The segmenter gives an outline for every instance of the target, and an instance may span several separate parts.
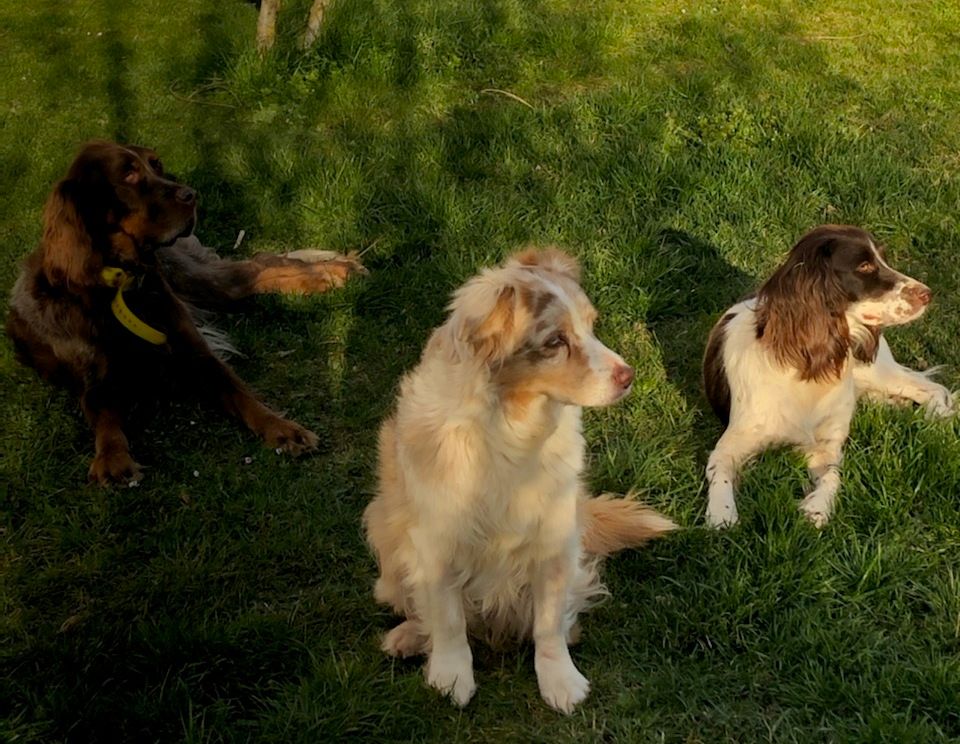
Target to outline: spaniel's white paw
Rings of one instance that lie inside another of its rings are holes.
[[[706,514],[706,519],[708,526],[717,529],[727,528],[737,524],[739,517],[735,501],[721,503],[709,503]]]

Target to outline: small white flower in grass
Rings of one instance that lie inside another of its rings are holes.
[[[279,455],[282,453],[282,449],[281,447],[277,447],[275,450],[275,452],[278,456]]]
[[[193,472],[193,476],[195,477],[199,477],[199,475],[200,475],[198,470],[194,470]]]
[[[251,464],[253,461],[253,457],[249,456],[245,456],[243,459],[243,463],[247,465]]]
[[[140,486],[140,480],[132,480],[128,482],[128,488],[136,488]]]

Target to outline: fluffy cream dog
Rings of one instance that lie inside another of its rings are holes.
[[[586,697],[590,685],[571,660],[567,643],[576,638],[576,617],[603,589],[597,573],[598,556],[639,544],[676,527],[672,522],[630,499],[586,498],[581,481],[585,446],[581,428],[581,407],[615,404],[629,392],[635,372],[593,335],[596,312],[579,285],[579,268],[574,259],[556,249],[520,252],[498,268],[485,270],[455,292],[447,321],[432,334],[418,366],[404,378],[395,414],[385,421],[380,432],[379,493],[365,511],[364,525],[381,569],[374,596],[407,618],[384,637],[383,649],[392,656],[427,654],[426,681],[464,706],[476,691],[468,633],[494,643],[513,638],[532,638],[535,644],[535,667],[541,695],[550,706],[566,713]]]

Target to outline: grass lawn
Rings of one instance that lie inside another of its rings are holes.
[[[103,490],[84,484],[93,443],[74,401],[18,366],[5,339],[0,353],[0,740],[21,742],[430,740],[451,741],[930,741],[960,738],[960,452],[957,422],[929,422],[918,412],[865,405],[855,418],[835,520],[818,533],[795,510],[806,480],[802,461],[790,452],[768,452],[746,473],[740,491],[741,526],[723,534],[704,529],[702,467],[720,430],[699,390],[699,359],[708,328],[722,310],[760,282],[804,229],[826,221],[862,224],[888,243],[895,266],[933,286],[936,304],[922,321],[887,334],[897,356],[912,367],[945,364],[941,379],[960,388],[960,4],[944,2],[684,2],[644,0],[333,0],[321,41],[306,53],[296,47],[310,0],[289,0],[280,17],[278,47],[264,62],[252,52],[257,8],[240,0],[36,0],[0,5],[0,102],[0,292],[9,292],[21,257],[38,242],[42,201],[83,140],[100,136],[151,145],[201,196],[200,237],[229,255],[241,228],[247,236],[237,253],[300,248],[364,249],[371,275],[322,298],[257,300],[249,313],[221,321],[245,356],[234,365],[268,400],[321,434],[322,452],[300,462],[278,457],[217,413],[177,403],[146,411],[132,440],[134,457],[150,468],[140,488]],[[507,655],[476,648],[478,695],[462,712],[425,687],[418,662],[391,662],[378,651],[378,638],[395,620],[372,602],[373,565],[358,519],[374,487],[376,430],[454,286],[529,241],[568,245],[584,263],[587,288],[601,312],[600,336],[639,368],[638,384],[626,403],[586,414],[592,490],[636,490],[686,528],[649,549],[616,556],[605,567],[612,598],[586,616],[575,660],[594,685],[588,701],[569,718],[553,713],[539,698],[529,647]]]

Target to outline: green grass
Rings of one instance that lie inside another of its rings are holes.
[[[794,507],[804,485],[802,462],[790,453],[768,452],[745,475],[740,492],[741,526],[722,535],[703,528],[702,466],[719,430],[698,388],[698,365],[704,337],[716,315],[759,281],[803,230],[824,220],[862,224],[887,242],[897,266],[931,283],[937,303],[921,322],[888,334],[896,354],[911,366],[947,365],[941,378],[956,388],[960,361],[960,210],[960,5],[944,2],[654,2],[650,0],[335,0],[318,46],[304,54],[295,48],[309,2],[286,3],[276,51],[262,63],[252,51],[256,8],[239,0],[38,1],[0,6],[0,39],[7,74],[0,76],[0,291],[10,289],[21,257],[37,243],[42,202],[83,139],[102,136],[149,144],[202,196],[199,236],[229,255],[239,229],[248,235],[239,252],[309,247],[364,249],[371,275],[334,294],[301,300],[266,299],[222,324],[246,355],[234,366],[272,402],[321,434],[323,452],[299,463],[277,457],[216,413],[176,403],[145,413],[132,447],[149,472],[141,488],[103,491],[83,484],[93,443],[72,399],[41,384],[0,346],[0,738],[12,741],[329,741],[339,738],[452,741],[929,741],[960,738],[960,445],[957,424],[926,421],[919,413],[867,405],[854,420],[837,516],[820,534],[803,522]],[[530,648],[506,654],[476,649],[478,696],[460,712],[425,687],[417,662],[390,662],[377,650],[378,637],[394,620],[372,602],[373,565],[358,520],[374,486],[375,430],[455,285],[529,240],[568,245],[584,262],[587,288],[602,313],[600,335],[640,369],[636,392],[618,408],[588,412],[589,483],[594,490],[635,490],[688,528],[649,549],[616,557],[605,568],[613,598],[587,615],[575,659],[594,684],[588,703],[567,719],[539,701]]]

